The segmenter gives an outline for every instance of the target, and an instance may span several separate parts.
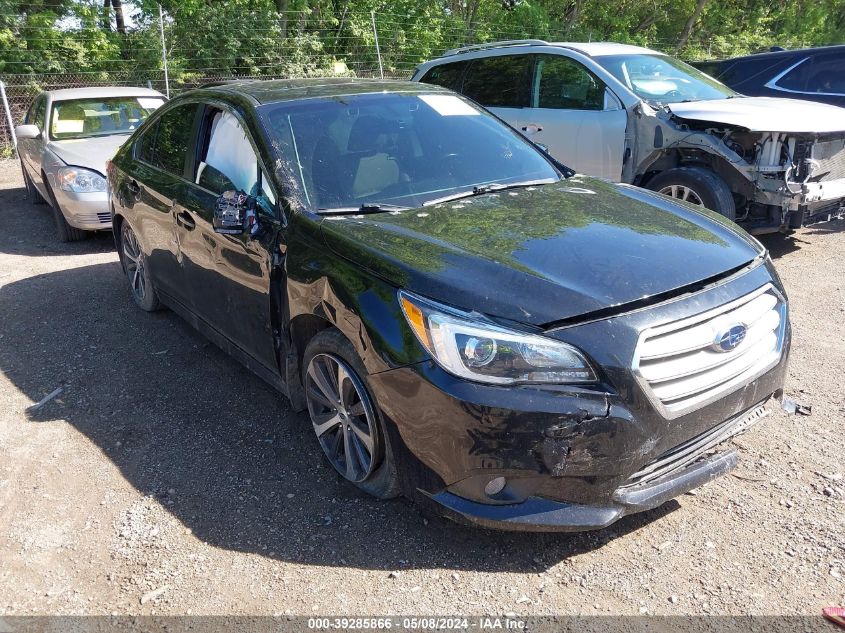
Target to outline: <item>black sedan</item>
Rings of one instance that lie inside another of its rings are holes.
[[[722,60],[692,62],[695,66],[744,95],[780,97],[816,101],[845,107],[845,46],[828,46],[815,48],[791,50],[775,49],[769,52]]]
[[[422,84],[343,79],[236,83],[189,92],[162,106],[116,155],[108,169],[115,239],[134,300],[144,311],[167,305],[308,412],[318,445],[341,477],[378,498],[406,495],[435,506],[453,519],[506,529],[574,530],[604,527],[628,513],[652,508],[733,468],[738,456],[723,444],[763,416],[767,401],[781,393],[790,340],[786,297],[765,249],[734,224],[709,211],[636,188],[577,176],[474,103],[443,88]]]

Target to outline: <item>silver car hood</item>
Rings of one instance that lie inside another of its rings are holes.
[[[817,134],[836,132],[845,132],[845,108],[810,101],[763,97],[739,97],[730,99],[711,100],[668,104],[668,110],[679,118],[741,127],[753,132],[783,132]]]
[[[79,139],[51,141],[48,148],[63,161],[69,165],[88,168],[105,175],[105,167],[106,161],[112,158],[116,152],[129,138],[129,134],[114,134],[106,136]]]

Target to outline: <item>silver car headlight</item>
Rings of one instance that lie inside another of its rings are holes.
[[[63,191],[78,193],[106,192],[107,181],[99,174],[91,170],[77,167],[64,167],[58,170],[58,179],[60,187]]]
[[[401,290],[399,298],[405,317],[420,342],[443,369],[454,375],[474,381],[495,384],[540,383],[584,383],[597,381],[596,374],[582,353],[574,347],[542,336],[527,334],[475,319],[471,315],[437,306]]]

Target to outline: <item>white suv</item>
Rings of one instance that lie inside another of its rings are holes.
[[[681,61],[650,49],[613,43],[549,43],[539,40],[518,40],[465,47],[449,51],[442,57],[419,65],[411,79],[448,87],[476,100],[546,149],[553,157],[581,173],[641,186],[715,210],[756,234],[784,230],[842,215],[845,202],[845,108],[804,101],[744,96]]]

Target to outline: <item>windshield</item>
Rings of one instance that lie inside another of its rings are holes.
[[[674,58],[657,54],[599,56],[596,61],[641,98],[651,104],[659,107],[666,104],[690,101],[723,99],[738,96],[733,90],[698,70]]]
[[[466,192],[470,195],[488,192],[487,185],[503,186],[557,181],[561,176],[531,143],[461,96],[446,94],[375,93],[272,104],[258,109],[273,137],[271,143],[282,156],[306,203],[314,210],[325,212],[354,209],[393,210],[387,205],[416,208],[435,200]]]
[[[50,137],[55,140],[77,139],[116,134],[130,134],[157,108],[163,104],[163,98],[155,97],[109,97],[99,98],[53,101],[50,122]]]

